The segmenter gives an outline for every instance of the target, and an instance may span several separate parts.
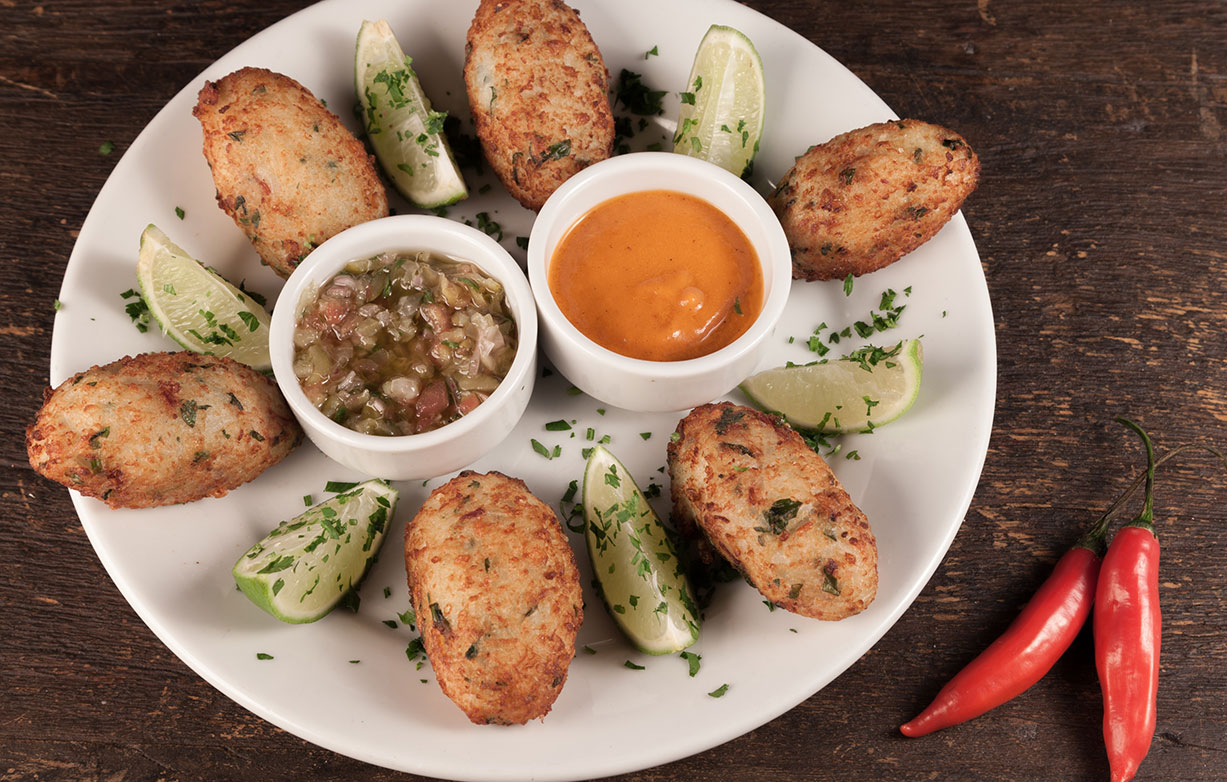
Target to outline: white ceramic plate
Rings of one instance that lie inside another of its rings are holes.
[[[724,585],[708,611],[695,652],[702,655],[701,671],[690,679],[685,660],[638,655],[618,634],[590,589],[582,537],[572,534],[585,583],[587,608],[579,643],[596,651],[577,655],[562,693],[546,720],[515,728],[474,726],[440,692],[428,666],[418,670],[404,655],[412,633],[383,625],[409,606],[400,544],[403,525],[438,481],[401,485],[400,505],[384,556],[365,582],[359,614],[338,611],[312,626],[284,626],[252,606],[233,584],[229,569],[238,556],[277,523],[302,511],[305,493],[321,500],[326,480],[358,478],[305,445],[284,462],[224,498],[159,509],[119,512],[74,494],[74,502],[94,548],[119,589],[150,628],[195,671],[243,706],[308,741],[375,764],[437,777],[489,780],[587,778],[626,772],[696,753],[754,729],[812,695],[859,658],[908,608],[947,550],[970,503],[990,435],[995,389],[995,346],[988,294],[977,253],[961,215],[909,258],[858,281],[848,297],[839,283],[795,284],[787,313],[763,358],[763,366],[813,358],[802,344],[820,322],[839,327],[866,317],[889,287],[908,305],[898,328],[874,338],[877,345],[923,334],[926,363],[920,398],[906,417],[870,435],[847,436],[831,464],[874,527],[880,551],[880,588],[876,602],[862,615],[833,624],[766,609],[759,594],[741,582]],[[153,221],[196,257],[274,299],[281,282],[259,264],[247,241],[218,208],[191,108],[202,82],[247,65],[269,67],[298,79],[355,127],[350,110],[354,37],[363,18],[387,18],[437,105],[468,119],[461,77],[464,37],[476,2],[329,0],[288,18],[226,54],[167,104],[118,162],[82,228],[66,272],[52,345],[51,380],[137,352],[174,348],[161,334],[136,332],[124,313],[119,293],[134,285],[138,236]],[[667,136],[697,43],[711,23],[731,24],[748,34],[762,54],[768,86],[768,114],[755,183],[763,193],[807,147],[837,133],[891,117],[891,111],[856,78],[810,42],[763,16],[727,0],[576,1],[614,76],[625,66],[668,94],[665,115],[632,142],[637,149]],[[644,485],[664,480],[664,447],[679,415],[602,412],[591,398],[568,395],[563,377],[543,378],[521,426],[475,468],[518,475],[551,504],[582,474],[581,450],[588,426],[613,439],[610,446]],[[458,219],[486,212],[503,226],[505,245],[522,261],[514,236],[528,236],[532,216],[512,201],[488,172],[470,179],[471,190],[494,186],[450,211]],[[545,422],[574,418],[576,434],[545,431]],[[548,462],[530,447],[532,437],[563,455]],[[730,686],[722,699],[707,696],[724,683]],[[667,485],[658,508],[667,516]]]

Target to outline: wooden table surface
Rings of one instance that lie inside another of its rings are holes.
[[[992,300],[999,358],[996,417],[980,484],[950,553],[912,607],[873,649],[832,684],[777,720],[700,755],[623,777],[628,780],[1106,779],[1099,692],[1088,631],[1032,691],[978,720],[917,741],[902,738],[896,728],[1006,626],[1082,528],[1122,489],[1141,457],[1135,440],[1111,418],[1126,412],[1148,426],[1162,450],[1187,440],[1227,444],[1227,8],[1225,2],[886,0],[862,4],[821,0],[755,0],[749,4],[814,41],[855,73],[902,115],[948,124],[966,136],[982,157],[982,181],[964,211],[982,258]],[[0,521],[0,780],[387,780],[411,778],[316,748],[245,711],[194,674],[157,640],[120,596],[90,546],[64,489],[32,474],[22,443],[47,381],[54,301],[79,228],[109,171],[159,108],[219,55],[306,4],[284,0],[257,3],[51,0],[6,0],[0,4],[0,248],[0,337],[4,480]],[[1227,520],[1224,470],[1194,455],[1164,468],[1157,503],[1164,627],[1157,731],[1139,780],[1213,780],[1227,774]]]

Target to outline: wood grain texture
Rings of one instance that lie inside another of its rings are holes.
[[[947,124],[967,137],[983,159],[982,183],[963,209],[981,254],[992,298],[1000,362],[996,419],[980,486],[951,552],[911,609],[873,650],[831,685],[782,717],[704,754],[620,778],[628,781],[937,779],[959,781],[1105,779],[1098,690],[1088,632],[1034,689],[982,719],[920,740],[903,739],[896,727],[927,703],[945,681],[1002,630],[1083,526],[1126,484],[1139,452],[1111,416],[1126,412],[1144,423],[1164,445],[1191,440],[1227,442],[1227,6],[1200,2],[935,0],[838,3],[825,0],[754,0],[748,3],[818,44],[858,75],[900,114]],[[78,229],[118,156],[166,101],[219,55],[305,4],[276,0],[261,3],[8,0],[0,4],[0,276],[0,338],[4,481],[0,530],[0,780],[410,780],[307,744],[245,711],[189,671],[140,622],[99,565],[64,490],[40,479],[27,466],[23,441],[47,377],[54,300]],[[1223,472],[1197,456],[1164,469],[1157,507],[1165,629],[1157,736],[1138,780],[1221,780],[1227,753],[1227,524]],[[117,145],[110,157],[97,152],[106,139]]]

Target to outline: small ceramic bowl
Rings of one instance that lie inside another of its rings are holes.
[[[651,412],[677,411],[706,403],[726,394],[756,370],[761,354],[758,349],[772,333],[785,308],[791,283],[791,256],[781,225],[763,198],[746,182],[717,166],[682,154],[646,152],[620,156],[592,165],[567,181],[547,200],[532,228],[528,250],[528,273],[541,321],[542,349],[557,369],[582,391],[606,403],[632,411]],[[565,316],[554,299],[548,283],[550,263],[557,245],[574,223],[599,203],[623,194],[654,190],[671,190],[704,199],[739,225],[758,255],[762,273],[764,301],[758,318],[745,333],[726,347],[699,358],[674,361],[654,361],[631,358],[606,349],[584,335]]]
[[[451,220],[434,216],[402,215],[373,220],[341,232],[317,247],[289,278],[273,310],[270,333],[270,353],[276,381],[310,440],[327,456],[364,474],[389,479],[426,479],[460,469],[494,449],[513,429],[529,403],[536,376],[537,317],[531,291],[520,267],[498,243],[480,231]],[[389,251],[411,251],[426,250],[473,263],[503,284],[507,302],[517,325],[518,349],[510,369],[495,391],[471,413],[436,430],[407,436],[381,436],[358,433],[332,421],[309,401],[293,371],[293,331],[305,304],[304,294],[312,294],[351,261]]]

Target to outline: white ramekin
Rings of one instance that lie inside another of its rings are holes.
[[[494,449],[513,429],[527,407],[536,380],[537,317],[532,294],[522,271],[507,251],[483,232],[454,221],[434,216],[402,215],[369,221],[339,233],[312,251],[287,281],[273,311],[270,333],[270,352],[276,381],[310,440],[329,458],[368,475],[394,480],[431,478],[462,468]],[[496,390],[471,413],[436,430],[407,436],[381,436],[358,433],[331,420],[308,400],[293,371],[293,330],[305,303],[303,294],[314,291],[351,261],[389,251],[411,251],[426,250],[473,263],[503,284],[507,303],[517,325],[518,349],[511,368]]]
[[[594,164],[568,180],[549,197],[532,227],[528,250],[528,273],[541,322],[542,348],[555,367],[582,391],[606,403],[632,411],[657,412],[681,410],[709,402],[729,392],[757,369],[762,342],[771,335],[785,308],[791,283],[791,255],[781,224],[763,198],[747,182],[712,164],[680,154],[657,152],[627,154]],[[627,357],[604,348],[581,333],[562,313],[548,286],[549,266],[556,246],[577,219],[601,202],[627,193],[651,190],[672,190],[701,198],[719,209],[741,228],[759,256],[764,288],[764,301],[760,314],[752,326],[729,346],[699,358],[676,361],[650,361]]]

